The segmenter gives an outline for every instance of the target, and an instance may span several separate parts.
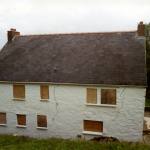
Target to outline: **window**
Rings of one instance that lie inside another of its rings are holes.
[[[88,120],[84,120],[84,131],[88,131],[97,132],[103,132],[103,122],[101,121],[96,121]]]
[[[115,105],[116,103],[116,89],[101,89],[101,104],[106,104]]]
[[[6,124],[6,113],[2,112],[0,112],[0,124],[3,124],[1,125]]]
[[[13,94],[14,98],[21,99],[25,99],[25,85],[19,85],[21,84],[17,85],[13,85]]]
[[[116,89],[108,88],[108,89],[92,88],[87,88],[87,94],[86,99],[87,105],[93,105],[102,106],[106,106],[115,107],[116,103]]]
[[[37,127],[40,127],[47,128],[47,117],[44,115],[37,115]]]
[[[26,126],[26,115],[22,114],[17,114],[17,125],[22,126]]]
[[[44,100],[45,100],[49,99],[49,86],[47,85],[41,85],[40,87],[41,99]]]
[[[97,102],[97,89],[91,88],[87,88],[87,103],[89,103],[96,104]]]

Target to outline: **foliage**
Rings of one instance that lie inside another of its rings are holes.
[[[112,143],[101,143],[88,141],[80,140],[69,140],[50,138],[52,139],[36,139],[32,138],[7,135],[1,135],[0,138],[0,150],[148,150],[150,149],[150,145],[147,145],[139,143],[124,142]]]
[[[147,84],[148,84],[146,96],[146,106],[150,106],[150,34],[149,36],[150,28],[150,24],[146,24],[148,25],[145,25],[145,28],[146,32],[145,30],[146,40],[146,57],[147,71]]]
[[[148,106],[146,107],[150,106],[150,99],[146,99],[145,106]]]

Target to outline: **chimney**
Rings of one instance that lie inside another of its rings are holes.
[[[138,25],[138,31],[137,29],[138,36],[145,36],[145,24],[143,24],[142,20]]]
[[[7,31],[8,42],[11,42],[15,36],[19,36],[20,34],[20,32],[17,32],[16,29],[11,28],[10,31]]]

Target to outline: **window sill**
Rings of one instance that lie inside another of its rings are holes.
[[[41,102],[49,102],[49,99],[40,99]]]
[[[89,135],[103,135],[103,133],[102,132],[98,132],[88,131],[84,131],[81,133]]]
[[[22,125],[16,125],[17,128],[26,128],[28,126]]]
[[[87,106],[92,106],[105,107],[115,107],[113,108],[117,107],[117,105],[113,105],[103,104],[98,104],[86,103]]]
[[[47,130],[49,128],[45,127],[35,127],[38,129],[43,130]]]
[[[12,98],[12,100],[17,101],[25,101],[25,99],[21,98]]]
[[[0,124],[0,126],[7,126],[7,124]]]

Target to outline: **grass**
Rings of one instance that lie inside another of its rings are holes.
[[[150,108],[150,99],[146,99],[145,104],[145,106],[149,106]]]
[[[25,137],[16,137],[9,135],[1,135],[0,138],[0,150],[150,150],[150,145],[147,145],[139,143],[129,143],[125,142],[111,143],[101,143],[88,141],[76,140],[69,140],[50,138],[52,139],[37,139]]]

